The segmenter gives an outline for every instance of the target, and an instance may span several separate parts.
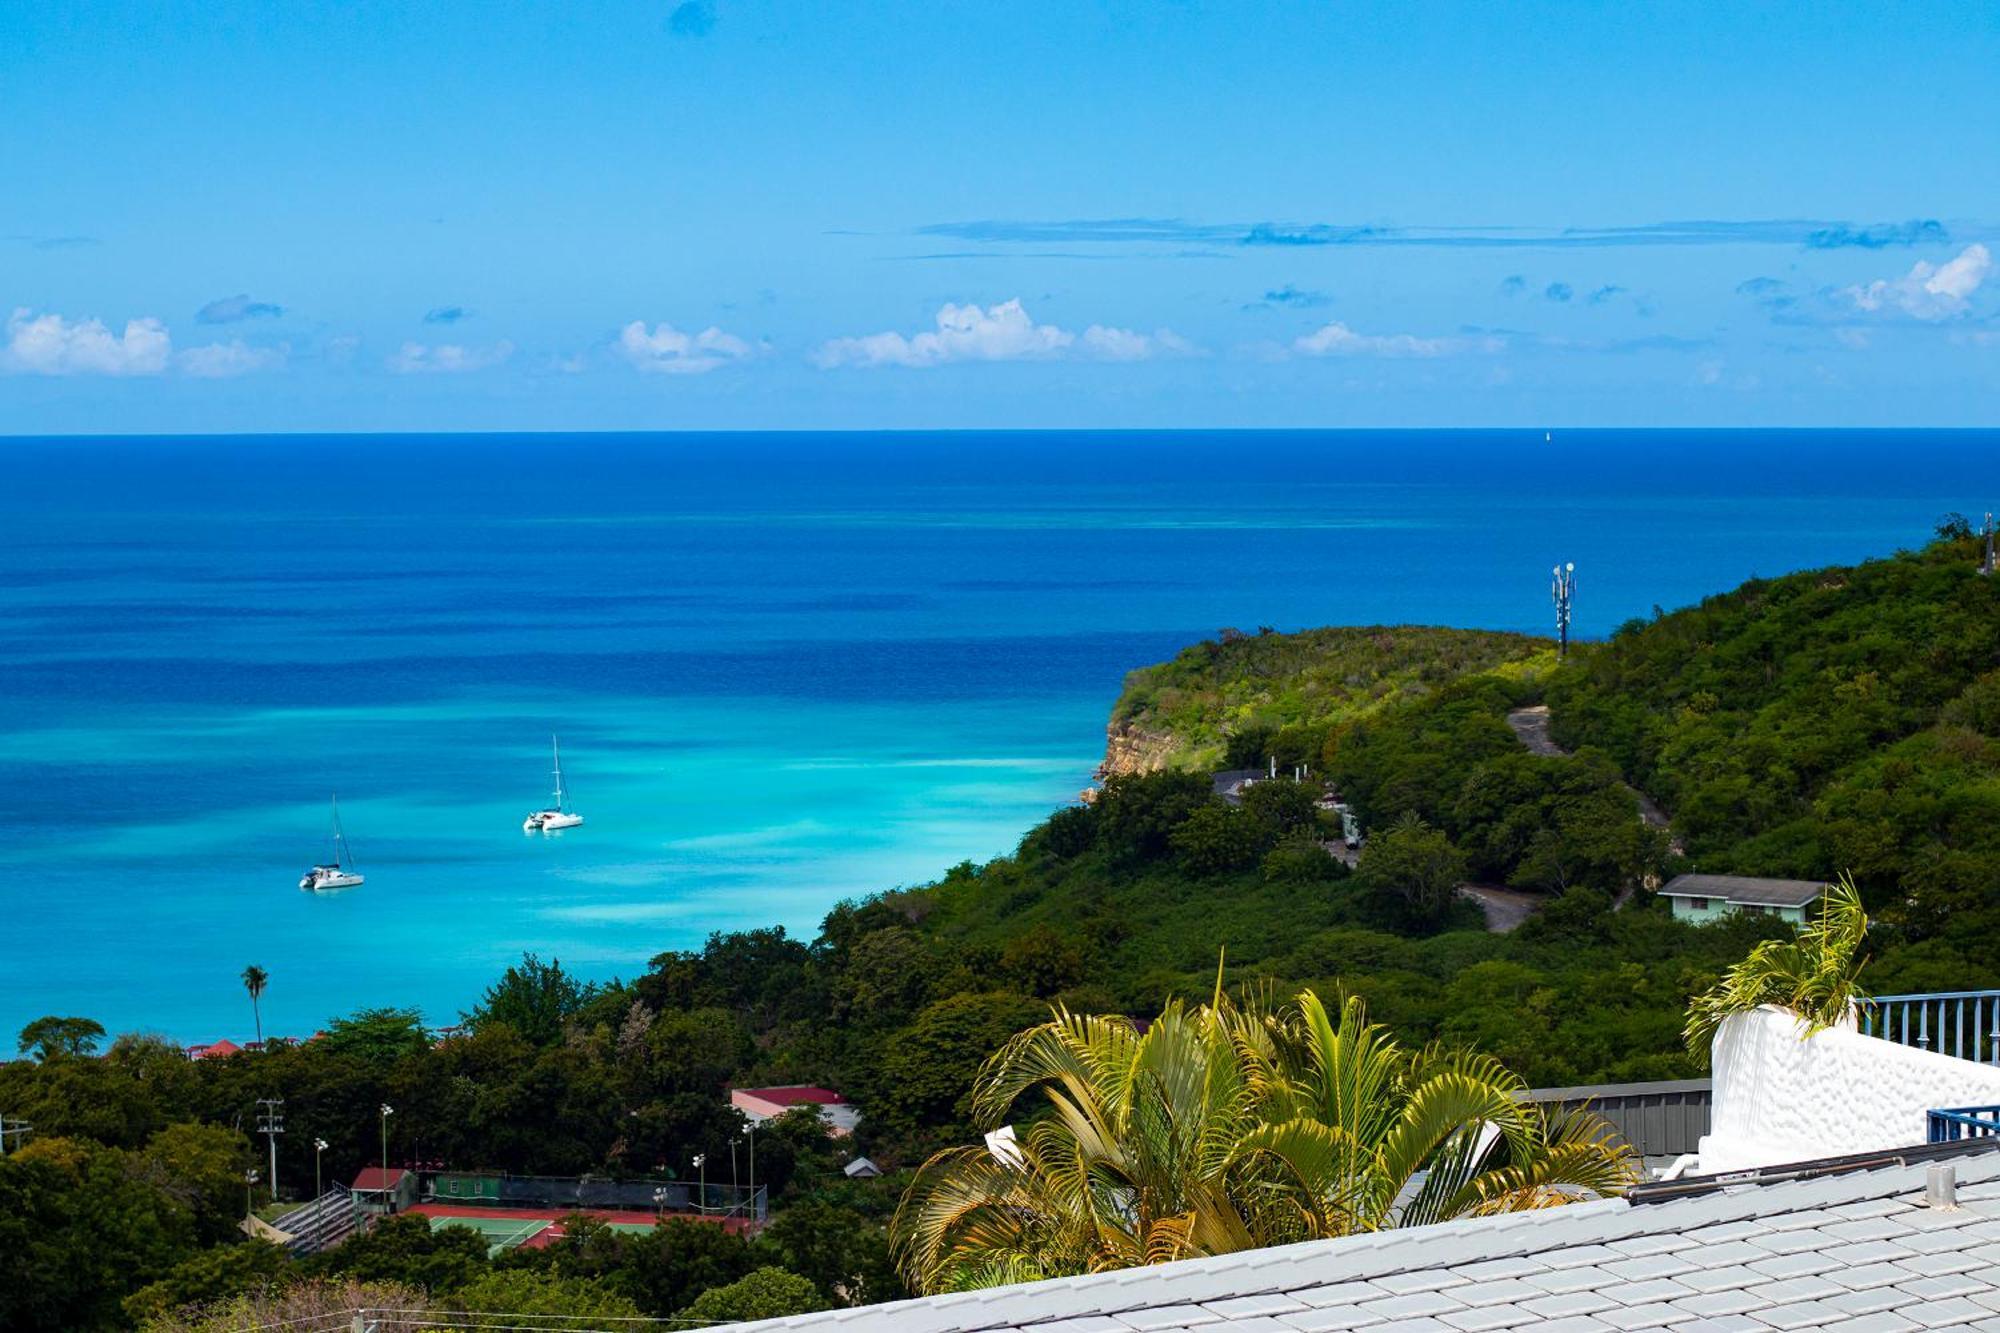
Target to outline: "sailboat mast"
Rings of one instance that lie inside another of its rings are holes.
[[[552,749],[554,758],[555,804],[557,810],[562,811],[564,807],[564,796],[560,763],[559,739],[552,735]]]

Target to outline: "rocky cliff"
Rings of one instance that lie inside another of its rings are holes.
[[[1149,729],[1132,720],[1115,718],[1108,724],[1105,756],[1098,770],[1098,777],[1157,772],[1168,767],[1170,758],[1185,745],[1181,739],[1165,731]]]

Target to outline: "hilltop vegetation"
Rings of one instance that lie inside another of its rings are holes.
[[[1131,671],[1112,711],[1113,769],[1122,736],[1140,753],[1131,768],[1169,767],[1191,771],[1260,766],[1273,756],[1282,768],[1317,762],[1335,728],[1471,673],[1498,671],[1509,676],[1528,675],[1554,664],[1553,644],[1544,639],[1512,633],[1410,626],[1330,627],[1280,635],[1266,628],[1253,635],[1231,630],[1185,649],[1169,661]]]

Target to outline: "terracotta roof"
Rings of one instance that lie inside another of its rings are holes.
[[[362,1169],[355,1178],[352,1188],[358,1191],[377,1191],[392,1190],[408,1173],[404,1168],[384,1168],[371,1166]]]
[[[845,1104],[845,1099],[838,1093],[827,1089],[806,1085],[786,1085],[777,1087],[732,1089],[732,1093],[739,1093],[776,1105],[821,1104]]]
[[[192,1046],[186,1050],[190,1058],[198,1059],[219,1058],[241,1053],[242,1048],[225,1038],[209,1044]]]

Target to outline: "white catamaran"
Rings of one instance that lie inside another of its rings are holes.
[[[585,820],[567,806],[561,770],[559,742],[552,736],[552,748],[554,759],[554,802],[553,807],[533,812],[523,820],[523,832],[543,831],[547,832],[580,826]]]
[[[357,886],[364,882],[364,877],[354,869],[339,818],[336,795],[332,801],[332,835],[334,855],[332,864],[314,865],[301,879],[299,886],[302,890],[315,891],[339,889]]]

